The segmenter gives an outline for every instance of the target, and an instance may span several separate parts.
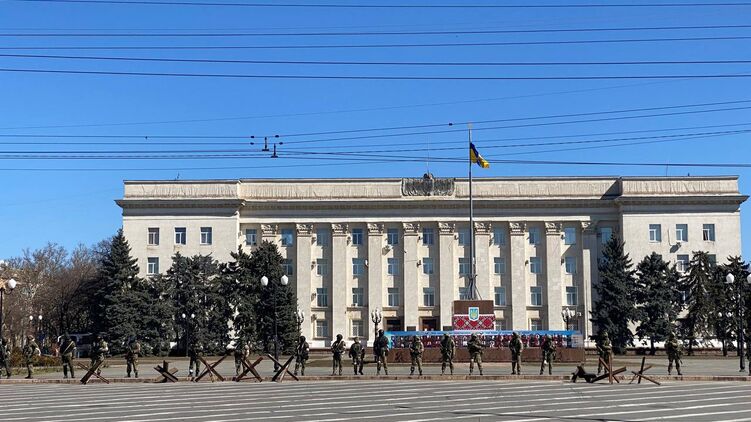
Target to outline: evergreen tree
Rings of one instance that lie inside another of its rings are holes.
[[[234,261],[221,265],[222,280],[221,287],[223,296],[227,298],[226,311],[227,318],[231,320],[234,339],[241,340],[248,344],[256,344],[259,338],[256,325],[256,309],[258,305],[261,285],[260,280],[254,275],[251,256],[238,246],[238,251],[231,254]]]
[[[141,343],[143,353],[164,356],[170,352],[170,340],[175,337],[173,318],[175,305],[169,298],[169,282],[163,275],[157,275],[139,285],[144,299],[141,305],[143,318],[141,331],[138,337]]]
[[[594,287],[597,297],[591,312],[591,321],[601,330],[607,330],[613,346],[613,350],[617,353],[623,353],[628,345],[633,345],[633,334],[629,328],[629,323],[636,318],[635,297],[635,285],[634,272],[630,258],[624,252],[624,244],[614,235],[605,246],[599,266],[600,281]]]
[[[747,281],[749,270],[749,264],[743,262],[740,256],[730,256],[727,264],[718,266],[714,272],[713,298],[717,311],[715,315],[714,328],[718,339],[722,341],[724,356],[728,355],[726,343],[738,339],[739,322],[738,317],[739,295],[744,296],[744,304],[746,308],[743,313],[744,317],[744,327],[749,328],[749,288]],[[726,283],[726,277],[730,273],[735,277],[735,282],[732,286]]]
[[[687,314],[681,324],[682,335],[689,341],[688,353],[693,353],[693,346],[698,345],[697,338],[709,336],[714,319],[716,308],[711,295],[713,290],[713,274],[707,253],[702,251],[695,251],[689,264],[688,269],[682,280],[683,289],[686,295]]]
[[[643,339],[648,338],[650,342],[651,355],[655,353],[655,342],[664,341],[674,329],[674,324],[682,307],[681,293],[679,284],[680,278],[675,266],[671,266],[663,260],[661,256],[654,252],[646,257],[637,265],[637,279],[636,298],[639,324],[636,329],[636,335]]]

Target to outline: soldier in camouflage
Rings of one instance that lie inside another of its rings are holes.
[[[410,375],[414,375],[415,365],[416,365],[418,369],[420,377],[423,375],[422,366],[422,357],[424,350],[424,346],[423,344],[417,335],[414,335],[411,342],[409,349],[410,350],[411,362]]]
[[[481,376],[483,375],[482,366],[482,359],[483,349],[485,346],[478,337],[474,332],[467,344],[468,349],[470,356],[470,375],[473,375],[474,365],[476,362],[478,369]]]
[[[331,349],[333,356],[333,363],[332,376],[336,375],[337,369],[340,376],[342,375],[342,355],[346,349],[346,345],[341,334],[337,334],[336,341],[332,344]]]
[[[60,354],[63,368],[64,378],[68,378],[68,371],[70,371],[70,377],[73,378],[75,377],[74,372],[74,368],[73,361],[75,353],[76,347],[75,341],[66,333],[63,338],[60,350]]]
[[[97,334],[93,343],[90,350],[91,358],[91,367],[97,367],[96,373],[101,375],[101,367],[103,364],[109,351],[108,345],[101,334]]]
[[[203,355],[203,349],[202,344],[198,341],[194,341],[191,345],[188,350],[189,359],[189,377],[194,379],[194,373],[196,376],[200,375],[200,368],[201,362],[198,358]],[[194,371],[194,365],[195,367],[195,374]]]
[[[669,362],[668,369],[668,374],[671,375],[673,364],[674,362],[678,375],[682,375],[681,370],[681,356],[683,351],[683,347],[682,343],[678,341],[674,333],[670,333],[668,340],[665,344],[665,347]]]
[[[358,337],[355,337],[352,345],[349,350],[349,356],[352,360],[353,370],[354,368],[354,374],[357,375],[359,370],[362,376],[362,361],[363,353],[364,349]]]
[[[603,368],[603,364],[602,361],[609,362],[612,354],[612,345],[608,335],[607,331],[603,331],[600,336],[598,343],[596,347],[599,357],[603,360],[598,360],[598,368],[597,375],[601,375],[600,374]]]
[[[242,371],[243,367],[243,361],[249,357],[250,353],[250,349],[249,345],[242,340],[238,340],[238,341],[233,351],[233,354],[235,365],[236,376],[239,376]]]
[[[296,361],[295,366],[294,375],[297,375],[299,368],[301,371],[300,375],[305,376],[305,368],[306,362],[309,357],[309,346],[304,336],[300,336],[298,344],[295,351]]]
[[[23,347],[22,352],[24,357],[24,361],[27,368],[28,375],[27,375],[26,379],[32,379],[34,370],[33,365],[36,357],[41,355],[41,351],[39,347],[35,341],[33,335],[28,335],[26,345]]]
[[[380,374],[381,365],[383,365],[384,371],[387,376],[388,374],[387,359],[389,348],[389,343],[388,339],[384,334],[384,330],[379,330],[378,335],[374,342],[373,350],[377,366],[377,375],[381,375]]]
[[[512,338],[509,344],[509,348],[511,352],[512,356],[512,374],[517,375],[515,374],[522,375],[521,366],[522,352],[523,348],[523,344],[518,333],[513,331]]]
[[[0,338],[0,377],[2,374],[2,370],[5,369],[6,378],[10,378],[11,374],[10,362],[11,358],[11,350],[7,338]]]
[[[141,346],[136,337],[134,335],[130,340],[126,348],[126,377],[130,377],[133,371],[135,378],[138,378],[138,360],[141,353]]]
[[[447,364],[450,369],[450,374],[453,375],[454,370],[453,359],[455,355],[456,346],[453,338],[446,333],[444,333],[440,344],[441,349],[442,365],[442,370],[441,374],[444,375]]]
[[[555,358],[556,346],[551,336],[549,334],[544,337],[542,346],[541,347],[542,359],[540,371],[540,375],[543,375],[546,361],[548,365],[548,374],[552,376],[552,363]]]

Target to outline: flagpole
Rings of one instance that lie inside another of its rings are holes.
[[[476,272],[475,265],[475,238],[473,197],[473,191],[472,187],[473,183],[472,178],[472,169],[473,163],[470,152],[468,156],[469,160],[468,172],[469,176],[469,217],[471,238],[470,241],[470,254],[471,264],[469,283],[470,299],[475,300],[477,299],[475,281]],[[472,126],[470,122],[468,125],[468,142],[469,151],[472,147]]]

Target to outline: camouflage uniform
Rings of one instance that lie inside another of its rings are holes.
[[[609,338],[608,333],[605,331],[601,334],[599,344],[597,345],[597,349],[599,357],[603,359],[604,361],[609,362],[612,352],[612,345]],[[602,362],[598,360],[598,368],[597,375],[601,375],[600,374],[603,368]]]
[[[349,356],[352,360],[353,370],[354,368],[354,374],[357,375],[359,371],[362,376],[362,360],[364,349],[360,342],[359,338],[355,337],[352,345],[349,350]]]
[[[131,371],[133,371],[135,378],[138,378],[138,359],[140,355],[141,351],[141,346],[137,339],[133,338],[129,343],[126,348],[126,376],[129,377],[131,376]]]
[[[541,347],[542,359],[540,371],[540,375],[543,375],[546,361],[548,365],[548,374],[552,376],[552,363],[555,357],[556,346],[552,339],[550,335],[546,335],[543,340],[543,343]]]
[[[237,345],[233,351],[233,354],[235,365],[236,376],[239,376],[242,371],[243,367],[243,360],[247,358],[250,354],[250,347],[242,341],[238,341]]]
[[[454,340],[445,332],[441,340],[441,344],[442,370],[441,374],[444,375],[447,364],[449,365],[451,375],[453,375],[454,370],[453,359],[455,355],[455,351],[456,347]]]
[[[340,377],[342,374],[342,355],[346,349],[346,345],[341,334],[337,334],[336,341],[332,344],[331,349],[332,354],[333,352],[333,361],[332,376],[337,374],[336,373],[338,367]]]
[[[73,378],[75,377],[74,372],[74,368],[73,361],[76,348],[75,341],[67,334],[65,334],[61,347],[60,352],[62,363],[63,368],[64,378],[68,378],[68,371],[70,371],[70,377]]]
[[[203,348],[200,342],[194,342],[189,349],[188,352],[190,358],[189,363],[189,377],[193,378],[194,374],[194,365],[195,367],[195,376],[200,375],[200,367],[201,363],[198,357],[203,354]]]
[[[30,380],[33,376],[33,372],[34,370],[33,366],[35,358],[36,357],[41,355],[41,351],[39,348],[32,335],[27,336],[27,341],[26,345],[22,348],[24,359],[28,374],[26,378]]]
[[[415,335],[412,339],[410,346],[411,366],[410,371],[410,375],[414,374],[415,366],[416,364],[419,372],[419,376],[423,374],[422,367],[422,357],[424,350],[424,346],[420,339]]]
[[[518,333],[513,331],[511,342],[510,340],[509,346],[512,356],[512,374],[522,375],[521,366],[522,352],[523,348],[523,344]]]
[[[388,338],[384,334],[383,330],[379,330],[378,335],[374,342],[373,350],[377,366],[377,375],[381,375],[380,374],[381,365],[383,365],[384,371],[387,376],[388,374],[387,360],[388,352]]]
[[[11,374],[10,362],[11,358],[11,350],[7,338],[1,338],[0,345],[0,376],[2,373],[2,369],[5,369],[6,374],[6,378],[10,378]]]
[[[309,346],[304,336],[300,336],[298,344],[295,351],[296,360],[295,363],[294,375],[298,375],[298,370],[302,369],[301,370],[300,374],[304,376],[306,362],[309,357]]]
[[[474,364],[476,361],[480,375],[483,375],[482,368],[482,360],[483,348],[485,347],[477,336],[477,334],[472,334],[470,339],[467,344],[468,349],[470,356],[470,375],[474,374],[473,373],[474,368]]]
[[[109,351],[107,342],[103,339],[101,335],[97,335],[93,344],[92,344],[90,353],[91,355],[91,367],[99,365],[96,372],[97,374],[101,374],[101,367]]]
[[[665,347],[669,362],[668,369],[668,374],[670,375],[672,371],[673,364],[675,361],[675,365],[678,375],[682,375],[680,367],[681,365],[681,357],[683,349],[683,345],[677,339],[672,332],[669,336],[668,340],[665,344]]]

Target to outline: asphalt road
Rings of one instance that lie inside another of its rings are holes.
[[[355,383],[336,381],[318,382],[252,383],[104,384],[78,385],[54,384],[28,384],[0,385],[0,421],[253,421],[319,421],[323,422],[358,421],[433,421],[463,419],[470,421],[514,421],[523,422],[561,420],[572,421],[643,421],[662,420],[685,421],[751,421],[751,383],[704,383],[674,382],[662,386],[629,384],[614,385],[549,382],[427,381],[422,380],[378,381],[363,381]]]

